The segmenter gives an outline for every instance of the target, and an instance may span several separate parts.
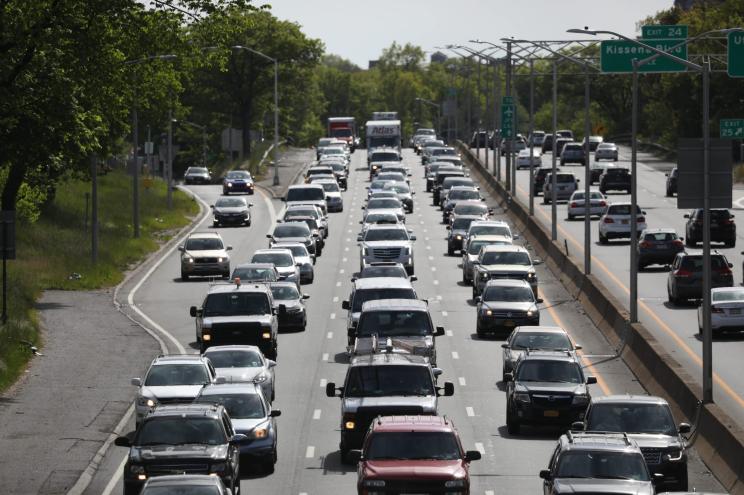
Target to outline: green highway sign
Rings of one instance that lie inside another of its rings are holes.
[[[634,42],[623,40],[606,40],[601,42],[600,55],[600,64],[602,73],[629,73],[633,71],[632,59],[642,60],[656,53]],[[639,73],[652,73],[683,72],[687,70],[685,66],[664,56],[660,57],[649,63],[639,67]],[[678,40],[652,40],[644,39],[639,42],[664,51],[670,51],[672,55],[687,60],[687,46],[683,45],[672,50],[670,49],[681,42]]]
[[[688,25],[646,25],[642,27],[642,38],[645,39],[657,40],[664,39],[671,39],[682,40],[688,37]]]
[[[720,130],[720,138],[729,139],[744,139],[744,119],[721,119],[719,124]]]
[[[731,32],[728,34],[727,53],[727,72],[730,77],[744,77],[744,32],[740,32]]]
[[[512,96],[503,96],[502,99],[502,105],[513,105],[515,104],[514,97]]]
[[[502,104],[501,109],[501,137],[507,139],[516,137],[516,106],[512,104]]]

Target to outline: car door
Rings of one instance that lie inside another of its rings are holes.
[[[235,445],[228,445],[229,452],[227,461],[231,467],[231,472],[235,478],[239,478],[239,448]],[[227,436],[228,442],[235,434],[231,421],[227,413],[223,411],[221,419],[224,428]],[[239,479],[235,482],[239,484]]]
[[[559,456],[560,452],[560,442],[554,450],[549,461],[548,470],[550,471],[551,475],[550,479],[544,480],[543,483],[543,489],[544,495],[551,495],[553,492],[553,479],[557,471],[556,469]]]

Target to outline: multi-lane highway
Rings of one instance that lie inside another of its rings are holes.
[[[698,329],[696,304],[692,302],[676,306],[668,303],[666,288],[668,269],[653,265],[639,273],[639,318],[665,347],[698,381],[702,382],[701,368],[702,344]],[[688,211],[677,209],[676,197],[665,197],[665,172],[675,166],[646,153],[638,153],[638,204],[646,213],[645,217],[649,228],[674,227],[680,236],[685,237],[685,220],[682,216]],[[744,380],[739,365],[744,346],[740,334],[715,338],[713,345],[714,383],[714,400],[740,423],[744,420]],[[611,241],[609,245],[600,245],[598,241],[598,218],[592,218],[591,234],[592,271],[620,301],[629,307],[630,253],[628,240]],[[558,236],[561,242],[567,240],[569,252],[583,261],[584,243],[584,218],[568,221],[565,200],[558,205]],[[734,266],[734,280],[737,285],[742,282],[742,230],[738,230],[737,247],[731,248],[714,244],[714,249],[725,255]],[[517,171],[517,196],[527,205],[529,198],[529,169]],[[542,195],[535,198],[535,213],[537,220],[550,227],[551,206],[542,204]],[[584,166],[566,165],[561,170],[572,172],[581,179],[580,190],[584,189]],[[619,166],[630,167],[630,149],[620,146]],[[611,191],[608,195],[609,201],[630,201],[630,195]],[[734,210],[739,209],[737,202],[744,195],[744,191],[734,190]],[[542,157],[544,167],[551,165],[551,156],[549,152]],[[739,223],[743,218],[735,218]]]
[[[353,153],[344,211],[330,215],[330,235],[315,268],[315,282],[302,288],[309,295],[307,331],[280,335],[275,408],[283,412],[277,420],[279,441],[277,470],[272,475],[255,474],[241,481],[242,493],[299,494],[355,493],[356,467],[341,464],[338,450],[340,401],[325,396],[325,383],[343,381],[347,365],[345,315],[340,303],[350,294],[350,279],[360,264],[356,240],[368,176],[364,150]],[[522,435],[513,438],[506,432],[500,339],[481,340],[475,336],[475,311],[470,288],[461,283],[460,258],[446,256],[445,230],[440,213],[425,190],[420,158],[406,149],[404,163],[411,168],[416,212],[407,216],[407,223],[417,236],[415,255],[418,296],[428,299],[435,324],[445,326],[446,335],[437,339],[438,364],[444,371],[443,379],[455,383],[455,396],[440,399],[440,412],[453,419],[461,434],[466,448],[481,450],[484,459],[473,463],[471,473],[472,493],[487,494],[541,493],[539,470],[544,468],[560,432],[552,429],[524,429]],[[141,314],[135,315],[161,338],[170,352],[196,352],[193,321],[187,309],[201,301],[208,287],[207,281],[180,281],[178,251],[170,251],[160,263],[152,267],[146,280],[135,280],[124,289]],[[583,361],[588,374],[598,376],[598,384],[591,386],[591,394],[643,393],[643,389],[621,361],[604,359],[614,352],[548,269],[539,265],[542,324],[564,326],[583,348]],[[254,250],[267,246],[266,235],[281,212],[282,203],[258,193],[250,199],[254,205],[252,227],[218,229],[227,243],[233,246],[232,265],[249,259]],[[125,454],[124,448],[110,448],[86,493],[121,493],[121,471]],[[627,245],[598,248],[595,255],[621,283],[627,283],[619,257],[627,255]],[[690,489],[723,491],[692,452],[690,464]],[[667,310],[661,300],[643,299],[666,325],[689,317],[692,310]],[[220,195],[220,186],[193,186],[192,191],[208,205]],[[562,222],[561,235],[569,234],[580,243],[581,225]],[[647,205],[650,223],[656,224],[657,204],[667,203],[662,197]],[[641,286],[644,299],[654,295],[650,282]],[[660,285],[665,273],[642,274]],[[688,323],[677,337],[685,339],[694,331]],[[520,187],[526,191],[525,173],[519,172]],[[197,229],[211,229],[209,217]],[[669,218],[680,215],[668,204]],[[662,195],[650,181],[643,184]],[[497,208],[496,218],[507,218]],[[539,206],[540,216],[550,212]],[[644,174],[660,174],[644,168]]]

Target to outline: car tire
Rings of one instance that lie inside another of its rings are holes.
[[[181,280],[184,281],[184,282],[189,280],[189,275],[185,274],[182,270],[181,275]]]
[[[730,240],[725,242],[725,244],[724,244],[726,248],[731,248],[735,247],[735,242],[736,244],[735,238],[734,240]]]
[[[141,491],[140,487],[127,487],[125,484],[123,492],[124,495],[138,495]]]
[[[252,223],[252,220],[250,219],[246,222],[246,226],[250,227]]]
[[[467,278],[464,271],[463,272],[462,277],[462,281],[465,285],[469,285]]]
[[[547,205],[549,203],[548,199],[547,194],[544,193],[543,196],[543,204]]]
[[[666,189],[665,196],[668,197],[672,197],[672,193],[671,192],[669,189]]]
[[[262,466],[264,473],[269,474],[273,474],[275,470],[276,454],[272,453],[265,458],[262,462]]]
[[[222,279],[226,280],[230,278],[230,272],[228,271],[229,272],[225,272],[221,275],[222,277]]]
[[[573,221],[575,218],[575,216],[571,214],[568,214],[568,221]]]
[[[604,245],[608,244],[608,238],[600,233],[599,234],[599,243]]]
[[[485,332],[481,330],[480,326],[477,326],[476,329],[476,333],[478,338],[480,339],[484,339],[485,337]]]
[[[213,228],[215,228],[219,227],[219,222],[215,221],[213,221]]]
[[[674,306],[676,306],[679,302],[678,298],[674,297],[669,289],[667,290],[668,294],[668,303]]]
[[[340,449],[340,455],[341,463],[347,465],[352,464],[352,463],[349,457],[349,449],[344,449],[346,448],[342,447]]]
[[[448,244],[447,252],[448,256],[453,256],[454,254],[454,249],[450,246]]]
[[[474,302],[478,295],[477,293],[477,289],[475,283],[476,282],[473,282],[472,293],[472,299]]]
[[[520,423],[513,418],[511,413],[507,409],[507,416],[506,420],[507,424],[507,430],[510,435],[516,435],[520,433]]]

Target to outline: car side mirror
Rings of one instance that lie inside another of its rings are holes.
[[[252,203],[248,203],[248,207],[250,208],[254,206],[254,204]]]
[[[410,281],[413,282],[417,281],[418,279],[419,278],[415,275],[411,275],[409,278]]]
[[[411,241],[415,241],[416,239],[416,235],[414,234],[412,235],[410,235],[410,239]]]
[[[353,449],[348,452],[347,457],[350,463],[354,464],[355,463],[359,463],[362,459],[362,451],[358,449]]]
[[[435,329],[434,336],[443,336],[445,335],[445,331],[444,327],[440,326],[437,326]]]
[[[513,240],[517,240],[520,239],[520,235],[518,234],[513,234],[512,238]]]
[[[182,252],[186,251],[185,250],[184,246],[180,245],[182,246],[178,246],[178,251]]]
[[[508,349],[508,343],[502,343],[501,346],[501,348],[506,349]]]
[[[304,294],[303,292],[302,297],[303,298],[301,299],[306,300],[310,298],[310,295],[308,294]]]
[[[597,379],[596,376],[587,376],[586,379],[586,384],[588,385],[595,384],[597,383]]]
[[[483,457],[480,451],[476,450],[472,450],[470,451],[466,451],[465,456],[464,458],[465,462],[470,462],[474,461],[479,460]]]
[[[334,382],[330,382],[326,384],[326,395],[329,397],[334,397],[338,396],[336,386]]]
[[[243,434],[238,433],[233,435],[230,439],[229,443],[232,445],[240,444],[247,441],[248,437],[247,436]]]
[[[228,245],[226,248],[226,252],[227,251],[233,250],[233,246],[232,245]]]
[[[544,302],[543,298],[537,298],[536,301],[537,304],[542,304]]]
[[[128,436],[119,436],[114,440],[114,444],[115,446],[124,447],[131,447],[131,442]]]
[[[543,264],[543,261],[540,259],[536,259],[534,260],[533,261],[533,265],[539,265]]]
[[[277,366],[277,362],[269,359],[266,360],[268,368],[273,368]]]
[[[280,198],[282,202],[286,202],[287,201],[286,197],[282,197]]]
[[[348,300],[344,300],[343,302],[342,300],[342,309],[347,310],[347,311],[350,310],[350,304]]]
[[[214,205],[210,205],[208,206],[212,209],[214,209],[215,206]]]
[[[270,413],[270,417],[278,417],[282,415],[281,410],[272,410]]]
[[[452,226],[451,225],[447,225],[446,228],[446,230],[451,230]]]
[[[266,234],[266,238],[271,239],[273,238],[273,235],[271,234]]]
[[[509,372],[511,373],[505,373],[504,376],[504,381],[507,382],[513,381],[513,373]]]
[[[452,382],[445,382],[444,385],[443,390],[443,394],[441,395],[449,397],[454,395],[454,386]]]
[[[679,424],[678,431],[681,434],[688,433],[692,430],[690,424],[684,422]]]
[[[551,474],[549,470],[541,470],[539,474],[539,477],[545,480],[550,480],[551,478]]]
[[[142,382],[141,378],[131,378],[130,380],[130,384],[137,387],[141,387],[142,386]]]
[[[582,350],[583,348],[583,346],[581,345],[575,344],[574,347],[575,350]]]
[[[190,309],[190,316],[192,317],[196,317],[197,315],[197,307],[195,306],[191,306]]]
[[[363,239],[362,235],[358,235],[357,238],[357,242],[359,242],[363,241]]]

